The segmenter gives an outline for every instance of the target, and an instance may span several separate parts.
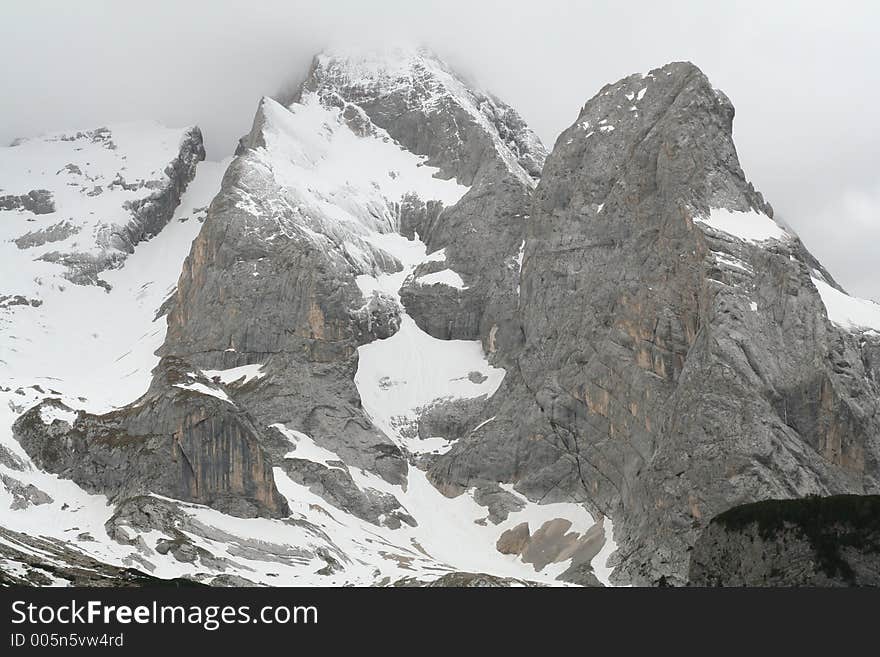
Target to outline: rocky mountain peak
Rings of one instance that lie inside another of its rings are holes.
[[[560,135],[546,171],[563,173],[557,180],[577,175],[586,183],[569,202],[585,204],[598,208],[634,195],[640,198],[657,194],[673,195],[697,213],[706,213],[711,207],[743,212],[754,210],[772,217],[772,209],[746,179],[739,163],[732,136],[734,107],[726,95],[714,87],[699,68],[688,62],[675,62],[642,74],[635,74],[604,87],[584,105],[575,123]],[[542,196],[555,204],[559,189],[545,183]]]
[[[547,153],[544,146],[514,109],[490,93],[477,88],[426,48],[398,48],[381,51],[361,52],[327,51],[317,55],[303,84],[292,100],[297,103],[308,92],[316,93],[324,103],[338,106],[351,115],[362,112],[410,151],[420,155],[427,155],[431,164],[440,168],[443,176],[456,178],[461,184],[470,185],[487,174],[484,169],[498,165],[475,152],[477,146],[486,146],[508,173],[531,187],[539,176]]]

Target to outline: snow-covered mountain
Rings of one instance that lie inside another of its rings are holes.
[[[427,51],[394,49],[379,54],[322,53],[292,99],[259,101],[253,125],[230,161],[204,163],[199,132],[141,123],[23,141],[0,152],[0,217],[4,275],[0,290],[0,568],[5,581],[39,584],[128,583],[178,576],[220,585],[582,584],[684,582],[689,550],[705,521],[734,505],[775,495],[873,491],[877,488],[880,391],[880,310],[845,294],[744,178],[731,139],[732,105],[693,65],[674,64],[606,86],[583,109],[549,155],[515,110],[468,82]]]
[[[469,571],[514,580],[551,582],[571,565],[570,554],[554,564],[536,540],[530,557],[500,553],[494,545],[505,532],[521,542],[521,524],[545,531],[550,553],[584,545],[604,580],[603,564],[612,547],[584,507],[574,503],[535,504],[506,486],[449,499],[430,484],[416,462],[449,448],[443,435],[419,437],[417,420],[424,409],[457,399],[482,400],[496,391],[506,371],[489,363],[478,340],[444,340],[425,333],[400,305],[401,285],[468,290],[440,248],[429,250],[416,232],[468,195],[498,183],[529,193],[545,156],[542,146],[514,111],[489,95],[473,91],[437,59],[423,52],[395,52],[370,67],[367,59],[320,55],[301,93],[286,107],[266,97],[260,102],[253,128],[219,186],[220,165],[202,163],[173,220],[118,267],[102,273],[111,290],[66,284],[58,299],[39,307],[57,313],[41,320],[51,335],[20,357],[19,376],[3,382],[11,402],[5,425],[30,406],[4,441],[10,503],[18,507],[6,521],[3,542],[9,575],[38,582],[45,569],[23,565],[46,548],[28,537],[37,536],[66,552],[50,579],[77,581],[76,567],[90,558],[116,567],[131,566],[160,577],[187,576],[222,582],[361,584],[432,580],[446,573]],[[229,494],[227,469],[234,466],[203,435],[194,455],[180,431],[207,423],[238,435],[220,449],[243,451],[242,495]],[[428,148],[404,147],[399,125],[371,119],[371,99],[388,96],[413,103],[404,130],[420,123],[443,132],[419,136]],[[213,491],[200,479],[190,486],[174,463],[198,461],[219,484]],[[74,307],[81,310],[74,335],[42,360],[36,353],[68,326]],[[61,357],[79,343],[99,345],[104,354]],[[64,385],[49,385],[38,362],[63,375]],[[162,358],[151,385],[145,379],[163,337]],[[37,341],[25,318],[12,325],[17,333]],[[215,194],[203,226],[194,215]],[[268,451],[267,469],[247,464]],[[104,165],[102,176],[116,179],[116,162]],[[115,152],[122,162],[135,157],[119,144]],[[161,308],[169,310],[167,335],[163,335]],[[163,304],[181,267],[176,294]],[[348,82],[336,90],[329,78],[339,75]],[[437,271],[415,276],[418,266],[435,266]],[[341,99],[356,88],[361,103]],[[167,442],[152,435],[169,425]],[[522,239],[509,240],[512,260]],[[425,99],[408,93],[417,84]],[[195,237],[188,259],[181,257]]]

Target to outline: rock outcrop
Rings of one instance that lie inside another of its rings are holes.
[[[61,542],[12,531],[0,526],[0,564],[8,563],[16,564],[16,568],[0,568],[0,586],[54,586],[109,587],[169,586],[182,587],[200,586],[199,582],[183,578],[159,578],[137,569],[111,566],[85,554],[72,550]]]
[[[18,195],[6,195],[0,196],[0,210],[25,210],[36,215],[55,212],[55,205],[52,198],[52,193],[48,190],[41,189],[37,190],[32,190],[26,194]]]
[[[288,513],[287,504],[275,488],[269,459],[262,448],[258,429],[250,418],[231,403],[173,383],[164,396],[147,395],[131,407],[100,416],[80,412],[72,422],[46,416],[49,409],[71,410],[58,401],[50,398],[23,414],[13,426],[14,433],[35,464],[45,470],[73,480],[85,490],[104,493],[117,502],[133,496],[155,493],[211,506],[235,516],[252,517],[258,515],[280,516]]]

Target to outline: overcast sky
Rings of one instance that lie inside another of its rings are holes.
[[[880,300],[880,72],[880,2],[717,2],[568,2],[561,0],[504,1],[326,0],[319,2],[153,0],[148,2],[0,0],[0,143],[50,130],[94,127],[115,121],[154,118],[174,127],[196,123],[203,129],[212,160],[230,154],[238,136],[248,130],[259,98],[292,86],[303,76],[313,53],[328,45],[354,43],[368,47],[389,42],[422,43],[518,109],[549,147],[602,84],[676,60],[692,60],[732,99],[737,111],[734,132],[741,161],[748,177],[845,287],[855,294]]]

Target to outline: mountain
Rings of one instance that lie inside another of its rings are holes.
[[[89,177],[125,181],[124,192],[152,196],[114,199],[112,221],[100,197],[71,191],[47,174],[64,156],[3,154],[21,180],[3,190],[4,214],[53,236],[67,206],[81,234],[118,236],[55,246],[53,295],[4,291],[25,300],[3,308],[4,361],[14,364],[0,389],[6,403],[0,470],[10,512],[4,516],[0,568],[16,581],[80,582],[85,564],[103,563],[102,578],[184,578],[212,584],[409,585],[687,583],[691,550],[713,517],[733,507],[759,500],[876,491],[880,434],[880,307],[848,296],[746,180],[732,141],[733,104],[692,64],[676,63],[605,86],[547,152],[516,111],[424,50],[391,49],[381,53],[326,52],[315,57],[303,84],[289,100],[263,99],[231,162],[194,164],[203,154],[193,129],[164,138],[178,153],[126,146],[113,130],[80,133],[94,151],[113,151]],[[31,286],[46,264],[29,239],[4,244],[20,260],[19,277]]]
[[[544,149],[514,111],[489,95],[473,91],[437,59],[422,51],[396,52],[386,57],[365,83],[363,59],[321,55],[290,106],[263,99],[184,262],[175,292],[163,306],[168,326],[148,390],[135,401],[105,413],[82,411],[69,399],[49,399],[25,412],[15,423],[16,441],[39,468],[62,476],[113,507],[101,517],[102,558],[166,577],[187,576],[226,583],[229,575],[260,583],[368,584],[398,581],[429,581],[451,572],[483,572],[504,578],[551,582],[570,567],[573,553],[602,565],[613,544],[603,548],[603,533],[583,506],[571,503],[534,504],[504,484],[449,501],[429,483],[419,465],[449,445],[440,433],[420,434],[423,407],[461,398],[479,406],[505,376],[482,352],[480,330],[496,315],[512,316],[525,214]],[[468,307],[467,338],[439,339],[418,326],[429,314],[402,307],[400,289],[406,280],[413,291],[445,305],[447,314]],[[527,522],[536,534],[547,523],[527,562],[498,552],[499,536]],[[447,215],[497,253],[490,261],[453,270],[453,262],[467,262],[478,247],[438,221]],[[391,107],[371,100],[410,104],[400,121],[386,119]],[[343,66],[351,71],[335,95],[327,77]],[[542,545],[570,553],[557,563],[543,553]],[[591,571],[568,577],[597,584]],[[403,93],[417,82],[423,97]],[[409,133],[431,148],[409,144]],[[88,555],[95,546],[76,543]]]
[[[692,64],[676,63],[606,86],[584,106],[576,122],[560,136],[544,168],[527,231],[520,294],[521,337],[515,370],[491,404],[495,420],[462,440],[431,469],[432,480],[448,486],[480,479],[517,480],[517,490],[531,496],[580,495],[591,508],[615,519],[617,579],[640,584],[686,582],[689,548],[711,517],[743,502],[818,494],[876,492],[880,443],[876,305],[849,298],[806,250],[797,237],[772,220],[772,210],[743,176],[732,140],[733,104]]]

